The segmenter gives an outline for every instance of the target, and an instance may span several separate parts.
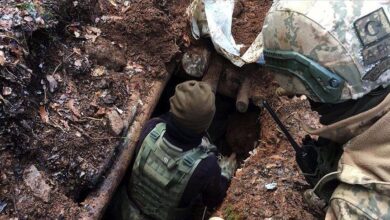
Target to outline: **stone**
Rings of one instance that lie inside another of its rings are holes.
[[[120,135],[122,131],[125,126],[123,121],[118,112],[114,109],[107,113],[107,117],[109,120],[109,125],[112,132],[116,135]]]
[[[210,53],[206,47],[192,47],[187,51],[186,51],[182,58],[182,66],[184,70],[188,75],[199,78],[203,76],[204,72],[206,71],[210,56]]]
[[[24,182],[31,190],[35,196],[41,199],[45,202],[49,202],[50,198],[51,187],[47,184],[44,177],[43,176],[34,165],[31,165],[30,167],[25,170],[23,174]]]

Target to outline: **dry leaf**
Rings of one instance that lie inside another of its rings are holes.
[[[45,24],[45,22],[41,17],[37,17],[39,18],[36,18],[36,23],[43,25]]]
[[[109,1],[111,4],[112,5],[115,7],[117,7],[117,2],[116,4],[115,0],[109,0]]]
[[[268,163],[268,165],[267,163],[265,167],[268,169],[274,168],[279,166],[278,165],[274,163]]]
[[[82,35],[77,31],[75,31],[74,34],[76,38],[78,38]]]
[[[71,50],[73,50],[73,52],[79,55],[81,55],[81,49],[79,48],[75,48],[75,47]]]
[[[58,86],[58,84],[54,77],[51,75],[47,75],[46,78],[49,83],[49,89],[52,94]]]
[[[45,108],[45,106],[40,106],[39,109],[40,116],[43,123],[48,123],[49,121],[49,117],[48,113]]]
[[[5,57],[4,52],[0,50],[0,65],[3,66],[4,66],[6,60]]]
[[[50,105],[51,109],[56,110],[54,111],[58,111],[60,109],[61,105],[57,103],[51,103]]]
[[[12,88],[8,87],[3,87],[2,95],[3,94],[5,96],[11,95],[12,93]]]
[[[97,112],[96,111],[95,116],[99,117],[103,116],[107,113],[107,109],[102,107],[103,108],[99,108]]]
[[[75,106],[75,101],[74,99],[70,99],[67,104],[67,107],[71,110],[73,114],[79,118],[81,117],[81,115],[79,111]]]
[[[103,66],[99,66],[95,68],[92,72],[92,76],[96,76],[95,77],[104,75],[106,71],[106,68]]]
[[[279,155],[273,155],[269,157],[271,158],[269,159],[274,160],[284,160],[284,158]]]
[[[103,15],[101,18],[101,20],[105,22],[110,21],[124,20],[123,19],[123,17],[119,16],[111,16]]]
[[[86,30],[87,30],[88,33],[94,33],[99,36],[101,33],[101,29],[91,26],[87,26]]]
[[[85,38],[88,40],[92,40],[92,42],[95,42],[98,36],[98,35],[85,34]]]
[[[24,20],[28,22],[32,22],[33,20],[33,18],[29,16],[25,16],[27,17],[24,17]]]
[[[74,63],[75,66],[77,67],[81,67],[82,65],[82,61],[80,60],[76,60]]]
[[[86,30],[88,34],[85,34],[85,38],[89,40],[91,39],[93,41],[91,42],[95,42],[98,36],[99,37],[101,34],[101,30],[98,28],[92,26],[88,26],[87,25]]]

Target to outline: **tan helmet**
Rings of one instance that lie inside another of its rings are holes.
[[[307,1],[303,0],[299,1],[281,0],[274,3],[265,20],[263,29],[264,57],[267,65],[276,70],[276,78],[280,85],[289,92],[306,95],[315,101],[331,103],[341,102],[346,100],[359,98],[380,86],[387,86],[390,82],[390,0],[328,1],[319,0]]]

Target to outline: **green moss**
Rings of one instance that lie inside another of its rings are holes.
[[[25,3],[21,3],[16,5],[16,7],[22,10],[26,10],[30,12],[31,12],[35,11],[35,7],[33,3],[31,2],[27,2]]]
[[[242,220],[243,218],[240,213],[237,213],[234,209],[232,205],[227,205],[225,209],[223,210],[224,218],[227,220]]]

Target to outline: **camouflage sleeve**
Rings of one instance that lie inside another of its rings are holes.
[[[390,219],[390,197],[364,187],[360,185],[353,185],[342,183],[336,189],[332,196],[328,210],[327,209],[326,220],[335,219],[351,220],[366,219]]]

